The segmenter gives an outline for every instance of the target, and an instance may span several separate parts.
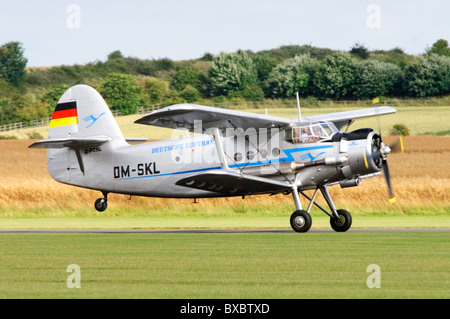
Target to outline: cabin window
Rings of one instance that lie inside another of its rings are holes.
[[[335,133],[339,131],[334,124],[330,122],[306,122],[304,123],[295,123],[292,128],[285,131],[285,139],[294,143],[313,143],[318,142],[322,140],[329,139]]]

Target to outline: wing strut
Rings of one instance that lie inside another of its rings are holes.
[[[299,195],[299,191],[297,185],[294,183],[292,186],[292,193],[295,205],[296,206],[296,210],[302,210],[302,207]]]
[[[228,164],[227,163],[223,146],[222,141],[221,133],[219,129],[216,127],[212,128],[211,129],[214,137],[216,149],[219,159],[221,163],[221,168],[225,170],[229,170]]]

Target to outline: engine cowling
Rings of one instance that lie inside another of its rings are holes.
[[[370,174],[378,172],[383,169],[383,161],[390,152],[390,148],[384,144],[380,135],[376,132],[370,131],[364,139],[352,139],[352,133],[349,133],[346,140],[341,140],[341,143],[347,143],[347,152],[349,159],[349,164],[342,168],[342,172],[346,178],[352,178],[357,176]],[[361,132],[358,132],[357,138],[361,137]]]

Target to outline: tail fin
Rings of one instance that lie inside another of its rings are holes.
[[[50,122],[49,139],[36,142],[29,146],[31,148],[45,148],[49,149],[47,156],[48,158],[48,169],[53,178],[59,181],[68,183],[72,177],[69,173],[73,166],[70,154],[69,149],[74,151],[79,168],[82,174],[85,175],[85,168],[84,161],[81,150],[90,147],[96,147],[104,144],[112,140],[125,140],[111,112],[106,103],[99,93],[94,89],[86,85],[77,85],[70,88],[63,94],[56,107]]]
[[[92,87],[85,85],[77,85],[68,89],[61,97],[55,109],[51,119],[49,133],[49,139],[72,138],[83,138],[95,136],[106,136],[112,139],[124,139],[123,135],[106,103],[100,94]]]

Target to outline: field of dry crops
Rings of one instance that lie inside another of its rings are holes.
[[[354,214],[374,213],[425,214],[434,214],[443,215],[450,214],[450,201],[448,195],[450,191],[450,137],[422,136],[404,137],[405,153],[391,153],[389,160],[393,186],[397,197],[397,203],[393,205],[387,204],[387,189],[383,176],[363,180],[361,187],[342,189],[338,186],[329,187],[337,207],[351,209]],[[0,155],[0,216],[21,216],[31,211],[42,216],[63,216],[68,211],[86,211],[90,214],[98,214],[93,207],[94,200],[101,196],[100,192],[72,187],[55,182],[47,172],[45,150],[27,149],[33,140],[1,140],[0,145],[2,151]],[[152,215],[165,214],[182,214],[193,213],[204,215],[235,213],[282,214],[290,214],[293,209],[293,202],[291,196],[252,196],[243,200],[239,198],[217,199],[201,199],[198,204],[192,204],[192,200],[167,199],[134,197],[112,194],[109,198],[109,208],[104,214],[129,214],[133,215],[133,211]],[[396,142],[397,137],[385,137],[387,144]]]

